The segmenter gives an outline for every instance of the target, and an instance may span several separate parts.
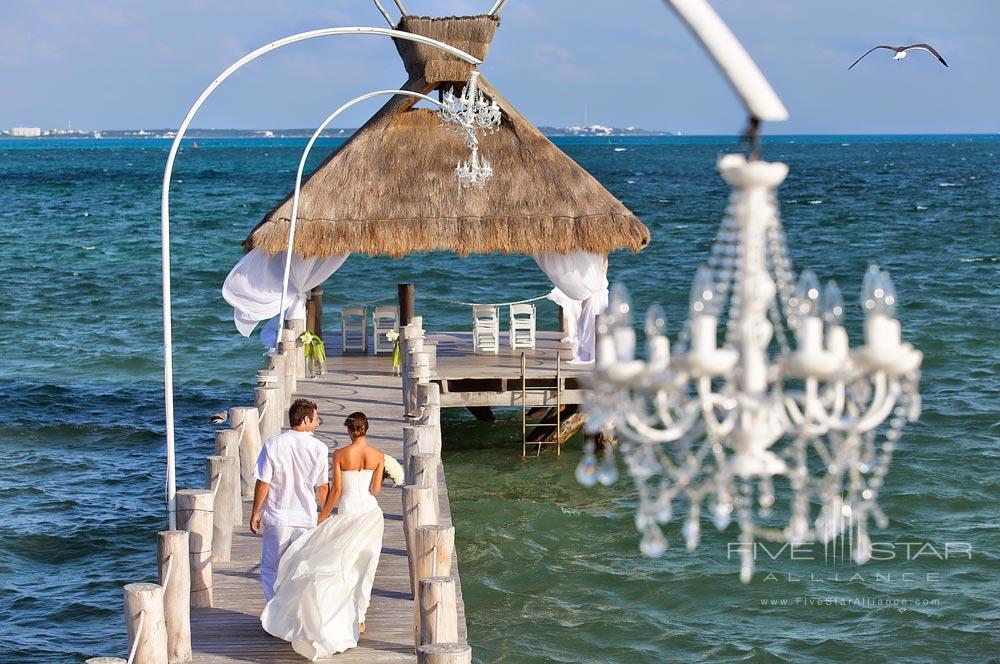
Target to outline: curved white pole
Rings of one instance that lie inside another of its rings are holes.
[[[743,102],[750,115],[764,121],[781,121],[789,119],[788,111],[746,50],[725,23],[705,0],[666,0],[701,43]]]
[[[439,101],[420,93],[396,89],[375,91],[359,96],[344,104],[326,118],[313,133],[304,150],[300,160],[296,176],[293,198],[283,276],[282,290],[279,302],[279,317],[278,332],[275,343],[275,350],[280,342],[285,320],[285,305],[290,275],[290,265],[293,252],[295,234],[302,179],[305,166],[308,156],[314,144],[322,132],[336,117],[349,108],[360,102],[376,96],[395,95],[414,97],[428,101],[438,106],[442,105]]]
[[[319,37],[351,34],[384,36],[422,43],[439,49],[475,66],[481,64],[480,60],[460,50],[442,42],[411,33],[386,28],[364,27],[341,27],[320,29],[296,34],[267,44],[248,54],[230,66],[205,89],[190,109],[182,122],[172,143],[164,171],[161,199],[161,245],[164,361],[164,390],[167,470],[166,489],[169,529],[176,529],[174,432],[173,411],[171,300],[169,225],[169,194],[173,165],[182,140],[194,116],[213,91],[229,76],[246,64],[269,52],[286,45]]]

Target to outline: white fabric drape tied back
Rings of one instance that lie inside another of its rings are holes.
[[[224,283],[222,290],[223,297],[234,309],[234,324],[243,336],[248,337],[260,321],[276,318],[261,332],[261,341],[268,346],[272,346],[277,335],[277,317],[279,313],[283,276],[285,253],[270,256],[257,248],[245,255],[231,270]],[[292,256],[285,313],[286,319],[305,318],[305,304],[311,289],[325,282],[347,259],[348,254],[320,257],[304,258],[297,253]]]
[[[556,288],[547,297],[561,306],[567,321],[567,338],[573,346],[573,362],[578,363],[594,362],[595,357],[596,317],[605,311],[608,305],[608,285],[604,255],[580,251],[564,254],[550,253],[533,255],[536,262]]]

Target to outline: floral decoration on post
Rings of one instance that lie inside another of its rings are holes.
[[[395,330],[391,330],[385,333],[386,340],[394,343],[392,353],[392,366],[394,375],[399,375],[401,371],[400,337],[399,332]]]
[[[325,370],[326,358],[325,345],[321,337],[306,330],[298,339],[303,343],[306,365],[306,369],[308,377],[314,377],[322,374]]]

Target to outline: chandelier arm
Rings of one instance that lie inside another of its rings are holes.
[[[894,380],[888,390],[878,408],[873,407],[858,421],[853,429],[860,433],[864,433],[873,430],[883,422],[888,416],[895,405],[902,391],[898,382]]]
[[[654,404],[657,415],[662,422],[668,427],[674,426],[675,422],[673,417],[669,411],[669,394],[665,391],[661,390],[656,392]]]
[[[633,439],[638,442],[645,440],[656,442],[673,442],[680,439],[686,433],[697,418],[697,403],[693,403],[694,408],[689,408],[684,417],[678,425],[665,429],[659,429],[649,426],[634,413],[625,414],[625,421],[634,433]]]

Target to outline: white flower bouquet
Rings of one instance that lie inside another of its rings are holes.
[[[386,454],[384,457],[384,477],[392,481],[395,486],[403,486],[405,479],[404,470],[398,461],[393,457]]]

